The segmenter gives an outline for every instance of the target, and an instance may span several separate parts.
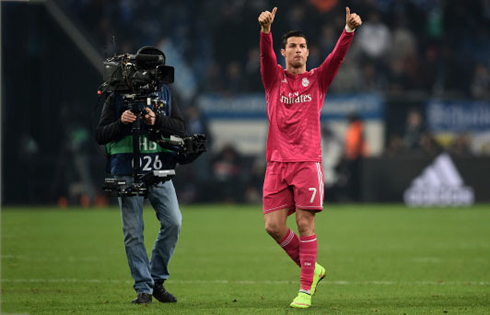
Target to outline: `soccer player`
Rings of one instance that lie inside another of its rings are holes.
[[[319,67],[309,71],[305,70],[309,51],[305,35],[299,31],[290,31],[283,35],[281,54],[285,58],[286,70],[278,65],[272,42],[271,27],[277,11],[277,6],[271,11],[262,12],[258,19],[261,28],[260,41],[262,82],[265,88],[269,126],[266,155],[267,167],[263,190],[263,210],[266,230],[301,269],[300,288],[298,295],[289,306],[296,308],[307,308],[311,306],[311,296],[315,293],[317,285],[325,276],[325,269],[316,262],[317,254],[317,241],[314,228],[315,224],[315,213],[321,211],[323,206],[323,172],[321,164],[321,141],[320,120],[321,110],[327,90],[345,57],[353,38],[354,30],[363,23],[359,16],[346,7],[346,26],[334,49]],[[299,238],[287,225],[287,216],[295,212]]]

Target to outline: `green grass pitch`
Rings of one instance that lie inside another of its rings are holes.
[[[327,269],[327,280],[320,284],[311,308],[307,310],[290,310],[289,305],[299,289],[299,269],[264,231],[261,206],[182,206],[183,226],[180,240],[170,266],[171,278],[165,285],[180,301],[171,305],[155,302],[146,306],[129,304],[135,296],[124,251],[119,209],[81,209],[3,208],[1,215],[1,314],[293,314],[490,314],[490,206],[484,205],[459,209],[410,209],[400,205],[327,205],[322,213],[317,215],[316,230],[319,243],[318,259]],[[145,241],[150,252],[158,228],[153,209],[145,206]],[[294,226],[293,216],[288,223]]]

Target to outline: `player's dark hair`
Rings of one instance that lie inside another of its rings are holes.
[[[286,48],[288,38],[293,37],[300,37],[305,38],[306,44],[308,47],[308,41],[305,34],[302,32],[297,30],[293,30],[286,33],[282,36],[282,42],[281,46],[283,50],[284,49]]]

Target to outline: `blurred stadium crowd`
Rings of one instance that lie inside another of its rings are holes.
[[[308,35],[310,48],[309,68],[318,66],[335,44],[345,23],[344,5],[348,5],[363,18],[364,25],[359,30],[346,62],[342,67],[330,92],[382,91],[386,92],[421,91],[436,95],[459,94],[476,98],[488,98],[490,94],[490,0],[463,1],[455,0],[354,0],[350,1],[326,0],[295,1],[239,0],[230,1],[220,0],[202,1],[186,0],[163,3],[155,0],[137,1],[121,1],[71,0],[59,2],[70,10],[92,39],[97,47],[105,47],[110,54],[114,34],[116,38],[118,53],[131,52],[144,45],[158,45],[169,40],[192,71],[192,75],[198,83],[198,92],[211,92],[225,94],[234,94],[248,92],[261,92],[257,17],[259,12],[270,9],[275,5],[279,6],[279,13],[274,25],[274,33],[295,29],[302,30]]]

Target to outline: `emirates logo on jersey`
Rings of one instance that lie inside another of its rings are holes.
[[[308,79],[307,78],[303,78],[302,81],[302,85],[305,87],[307,87],[309,84],[310,83]]]
[[[300,103],[307,102],[311,102],[312,100],[311,94],[301,95],[297,92],[293,93],[289,93],[289,97],[287,97],[283,95],[281,95],[281,100],[280,98],[281,103],[288,104]]]

